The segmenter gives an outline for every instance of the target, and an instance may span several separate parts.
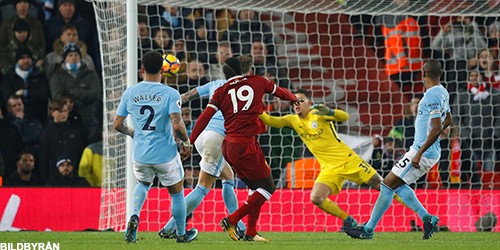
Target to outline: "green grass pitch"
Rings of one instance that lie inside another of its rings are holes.
[[[218,250],[229,249],[241,250],[246,249],[284,249],[288,250],[297,249],[311,250],[330,249],[342,250],[347,249],[372,250],[372,249],[389,250],[405,249],[410,250],[423,249],[427,250],[440,249],[451,249],[455,250],[462,249],[472,250],[481,249],[500,249],[500,233],[461,233],[441,232],[435,233],[433,238],[427,241],[421,240],[422,233],[376,233],[374,240],[355,240],[350,238],[343,233],[312,233],[308,232],[298,233],[277,233],[265,232],[261,235],[271,239],[271,243],[232,241],[226,233],[218,232],[201,232],[197,240],[187,244],[178,244],[173,240],[161,240],[156,233],[138,232],[138,242],[134,244],[127,244],[123,238],[123,233],[109,232],[0,232],[0,243],[30,243],[43,242],[60,243],[60,250],[73,249],[88,249],[92,250],[103,249],[138,249],[151,250],[160,249],[191,250],[198,249],[207,250],[214,249]]]

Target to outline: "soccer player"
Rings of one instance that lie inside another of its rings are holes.
[[[342,122],[349,120],[349,114],[339,109],[331,109],[322,105],[318,105],[312,106],[311,96],[311,92],[303,89],[300,89],[295,92],[296,97],[300,101],[298,105],[294,105],[295,114],[291,114],[280,117],[270,115],[264,112],[259,116],[266,125],[278,128],[289,127],[296,131],[311,152],[317,159],[321,166],[321,170],[316,180],[310,195],[310,199],[312,203],[324,211],[343,220],[342,230],[344,231],[357,225],[357,221],[330,199],[328,198],[331,194],[336,195],[341,191],[343,183],[346,179],[354,182],[358,184],[366,184],[378,190],[380,189],[380,185],[382,178],[371,165],[366,162],[339,138],[332,123],[334,121]]]
[[[185,199],[187,208],[187,214],[191,213],[196,209],[207,194],[218,177],[222,178],[222,196],[229,213],[233,213],[238,207],[237,197],[234,191],[234,173],[224,159],[222,155],[222,142],[225,136],[224,119],[220,111],[217,111],[210,121],[208,125],[195,142],[195,146],[200,154],[202,159],[200,163],[201,170],[198,183],[194,190],[187,195]],[[227,81],[225,80],[216,80],[191,90],[181,95],[182,104],[204,97],[212,97],[215,91]],[[167,224],[160,230],[159,234],[161,238],[172,238],[175,227],[175,219],[171,218]],[[239,57],[242,68],[242,72],[249,72],[253,64],[253,60],[251,56],[243,55]],[[237,229],[239,238],[244,238],[246,228],[243,222],[238,221]]]
[[[344,231],[353,238],[366,239],[373,239],[374,231],[379,221],[391,204],[394,193],[398,194],[407,206],[417,213],[422,220],[424,226],[424,230],[422,239],[429,239],[436,230],[439,218],[429,214],[419,201],[414,192],[408,185],[413,183],[426,173],[439,161],[441,153],[439,137],[443,132],[452,122],[449,103],[449,94],[445,88],[439,82],[441,74],[441,64],[435,60],[431,59],[423,65],[423,74],[426,87],[426,91],[423,97],[419,102],[417,116],[415,122],[415,130],[414,141],[409,150],[400,161],[396,163],[381,185],[381,191],[373,209],[369,220],[364,226],[360,226]]]
[[[184,172],[182,167],[181,158],[185,159],[191,155],[191,147],[187,132],[181,117],[181,99],[178,91],[161,83],[162,56],[158,52],[150,51],[143,56],[141,70],[144,76],[144,81],[127,89],[123,94],[117,110],[117,115],[114,122],[114,128],[118,131],[133,138],[134,144],[134,162],[133,166],[134,174],[138,182],[134,190],[133,210],[125,234],[125,240],[129,243],[135,243],[139,220],[139,214],[151,185],[153,179],[156,174],[162,185],[167,186],[172,199],[172,212],[177,224],[177,243],[189,242],[197,238],[198,233],[197,229],[185,230],[186,216],[186,206],[184,198],[183,185]],[[128,114],[132,117],[133,128],[123,124]],[[179,155],[173,134],[181,140],[180,146],[181,154]]]
[[[227,80],[225,84],[217,89],[204,112],[199,117],[191,135],[190,140],[195,141],[207,125],[213,115],[220,110],[225,119],[224,126],[227,134],[222,143],[223,157],[235,171],[242,181],[251,189],[247,201],[234,212],[222,220],[220,224],[233,240],[240,240],[236,230],[236,223],[248,214],[247,229],[244,240],[253,241],[270,241],[257,233],[256,226],[261,206],[270,199],[275,190],[269,166],[267,164],[263,153],[257,140],[256,135],[265,131],[265,126],[258,117],[264,110],[262,99],[264,94],[269,93],[286,100],[296,102],[297,98],[288,90],[277,86],[269,80],[263,77],[255,75],[243,75],[242,67],[239,59],[233,57],[226,60],[223,66],[223,71]]]

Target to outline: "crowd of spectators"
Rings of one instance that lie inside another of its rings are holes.
[[[0,130],[0,173],[6,185],[52,185],[56,182],[71,186],[100,186],[102,181],[102,83],[100,77],[101,66],[94,18],[88,13],[89,3],[82,0],[0,0]],[[353,27],[357,28],[362,37],[376,37],[375,43],[367,43],[385,63],[387,77],[401,88],[409,104],[404,115],[384,137],[374,139],[375,149],[372,163],[385,176],[390,166],[412,142],[413,124],[421,92],[409,91],[407,87],[421,82],[420,69],[423,61],[432,57],[442,61],[444,72],[442,81],[451,94],[451,102],[457,132],[442,138],[443,154],[449,154],[449,139],[459,139],[461,144],[462,183],[481,184],[481,172],[494,172],[500,156],[494,149],[500,147],[500,81],[499,60],[500,20],[488,18],[459,17],[443,18],[436,24],[422,21],[431,19],[423,16],[391,15],[371,16],[363,15],[359,20],[368,22],[357,22],[355,16],[351,17]],[[231,11],[227,10],[195,9],[163,5],[139,6],[138,29],[138,44],[139,66],[142,53],[153,50],[176,55],[181,60],[181,69],[175,77],[165,79],[167,84],[183,93],[223,76],[221,69],[224,60],[234,55],[251,54],[254,59],[253,73],[268,77],[284,88],[295,89],[288,76],[288,69],[279,62],[272,28],[261,19],[261,13],[251,10]],[[291,131],[271,129],[259,138],[276,181],[282,180],[285,166],[294,159],[310,156],[298,136]],[[183,118],[188,128],[193,125],[208,101],[198,100],[183,108]],[[291,112],[290,106],[271,96],[265,99],[269,112],[283,115]],[[187,186],[196,186],[197,157],[195,153],[185,164],[186,172],[194,176],[187,181]],[[395,8],[404,7],[410,1],[394,1]],[[407,48],[397,48],[400,37],[404,37]],[[428,28],[433,25],[442,25],[435,35]],[[446,173],[448,165],[439,167]],[[77,177],[84,177],[86,184]]]
[[[413,88],[405,88],[405,85],[422,85],[419,67],[412,67],[412,63],[416,64],[429,58],[438,59],[444,67],[441,82],[449,91],[451,108],[454,119],[454,127],[441,136],[442,156],[439,166],[442,182],[448,186],[494,187],[494,173],[499,171],[500,156],[495,149],[500,147],[500,81],[499,52],[498,54],[500,19],[493,17],[489,18],[466,16],[440,17],[401,15],[383,15],[378,16],[360,15],[349,18],[357,31],[356,35],[364,39],[366,45],[376,50],[379,57],[385,61],[386,75],[395,83],[400,86],[408,103],[402,119],[396,122],[390,131],[382,141],[402,141],[404,148],[409,148],[413,138],[413,121],[417,111],[415,105],[425,90],[417,91]],[[453,156],[450,152],[454,140],[460,141],[460,180],[453,182],[451,177]],[[376,147],[374,160],[375,164],[380,164],[380,159],[389,158],[383,143],[378,140],[374,140]],[[411,9],[412,2],[407,0],[393,0],[393,10]],[[375,37],[374,42],[369,38]]]
[[[91,186],[100,186],[101,170],[96,168],[98,160],[93,161],[91,156],[102,152],[102,85],[100,77],[100,63],[96,28],[94,24],[94,18],[85,11],[91,4],[81,0],[0,0],[0,159],[0,174],[6,186],[28,185],[35,186]],[[87,147],[92,151],[91,155],[86,151]]]

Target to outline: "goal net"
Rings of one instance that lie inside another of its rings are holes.
[[[126,138],[113,130],[113,121],[120,98],[127,85],[127,74],[140,77],[138,70],[127,71],[127,54],[133,50],[138,52],[137,63],[144,52],[152,50],[175,54],[182,60],[182,70],[165,83],[183,92],[220,77],[219,59],[229,55],[252,54],[255,61],[254,73],[271,78],[279,85],[293,89],[304,88],[312,91],[314,102],[346,110],[350,115],[350,121],[335,125],[344,141],[371,163],[382,176],[387,175],[392,165],[412,143],[415,108],[424,91],[421,69],[422,63],[431,58],[437,59],[443,66],[442,83],[450,93],[454,125],[441,136],[442,157],[439,163],[412,187],[426,208],[441,218],[442,230],[471,231],[491,229],[484,217],[500,215],[500,183],[499,170],[500,102],[499,42],[500,38],[499,0],[456,1],[452,0],[420,1],[401,0],[367,1],[342,0],[336,1],[323,0],[293,1],[269,0],[263,1],[197,0],[137,1],[137,23],[127,27],[127,12],[131,11],[125,0],[92,0],[96,14],[103,66],[104,99],[104,165],[100,225],[100,229],[124,230],[126,219],[126,193],[129,163]],[[268,129],[259,139],[279,189],[263,208],[259,225],[260,231],[339,231],[342,222],[315,207],[309,200],[310,191],[320,168],[295,132],[285,129]],[[367,221],[378,195],[378,191],[346,181],[340,194],[330,197],[359,222]],[[140,231],[157,231],[170,217],[170,198],[167,190],[156,185],[151,190],[141,215]],[[194,213],[190,223],[203,231],[218,231],[218,221],[227,215],[217,184]],[[403,231],[418,230],[422,225],[417,215],[396,201],[380,222],[379,231]],[[264,100],[269,112],[276,115],[293,113],[288,104],[270,96]],[[185,162],[187,190],[197,183],[197,155]],[[194,123],[206,104],[205,100],[186,105]],[[137,30],[137,44],[127,48],[127,30]],[[237,181],[236,190],[240,203],[246,199],[247,190]]]

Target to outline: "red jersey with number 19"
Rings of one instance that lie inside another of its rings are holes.
[[[221,111],[224,117],[225,121],[224,125],[226,130],[226,135],[233,137],[253,137],[261,133],[265,132],[265,124],[259,119],[259,115],[264,111],[263,98],[265,93],[273,94],[284,100],[292,101],[296,101],[296,97],[287,89],[277,86],[271,81],[264,77],[256,75],[238,76],[228,79],[226,83],[215,91],[208,106]]]

